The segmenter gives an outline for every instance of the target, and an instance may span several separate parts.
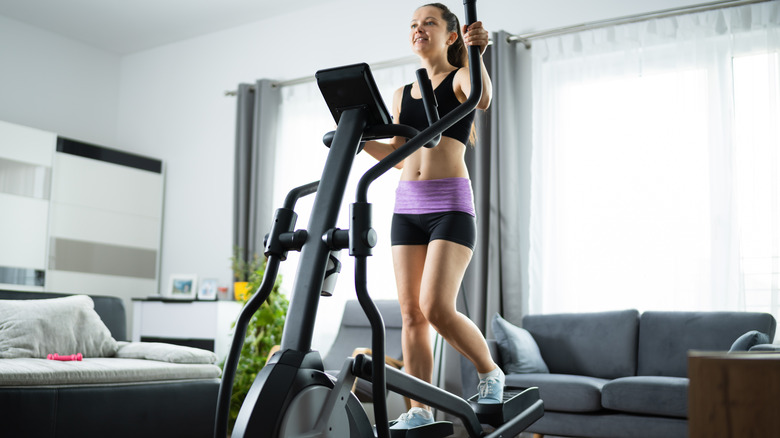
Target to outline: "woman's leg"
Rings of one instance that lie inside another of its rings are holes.
[[[438,239],[430,242],[427,249],[419,292],[419,304],[425,318],[447,342],[472,362],[479,373],[487,373],[493,371],[497,366],[492,358],[485,338],[477,326],[468,318],[456,310],[456,302],[463,276],[472,256],[472,250],[465,246],[450,241]]]
[[[411,375],[427,382],[431,381],[433,369],[433,354],[430,339],[430,326],[420,308],[420,288],[426,256],[427,245],[398,245],[392,247],[393,260],[402,320],[402,346],[404,365],[406,372]],[[412,407],[426,407],[421,403],[411,400]]]

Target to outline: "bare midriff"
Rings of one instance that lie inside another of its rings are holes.
[[[433,148],[421,148],[405,159],[400,179],[408,181],[429,180],[458,177],[467,179],[469,175],[464,161],[465,145],[455,139],[447,137],[442,137],[438,145]]]

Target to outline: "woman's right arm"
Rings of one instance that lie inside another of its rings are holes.
[[[374,140],[367,141],[364,146],[364,151],[379,161],[384,158],[401,146],[406,142],[406,138],[395,136],[388,142],[382,142]],[[400,108],[403,90],[404,87],[397,89],[393,96],[393,117],[394,123],[398,123],[400,115]],[[403,161],[394,167],[400,169],[403,167]]]

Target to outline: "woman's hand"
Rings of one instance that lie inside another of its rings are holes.
[[[464,25],[462,30],[464,41],[467,46],[478,46],[480,49],[480,55],[484,54],[489,42],[489,34],[486,29],[485,30],[481,21],[477,21],[469,25]]]

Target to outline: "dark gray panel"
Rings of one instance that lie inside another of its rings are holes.
[[[162,173],[162,161],[122,151],[111,149],[101,146],[86,143],[61,137],[57,138],[57,151],[83,157],[102,161],[157,173]]]
[[[50,249],[49,269],[53,270],[79,272],[106,275],[113,275],[149,279],[156,279],[157,254],[156,250],[138,248],[59,238],[51,238]]]

